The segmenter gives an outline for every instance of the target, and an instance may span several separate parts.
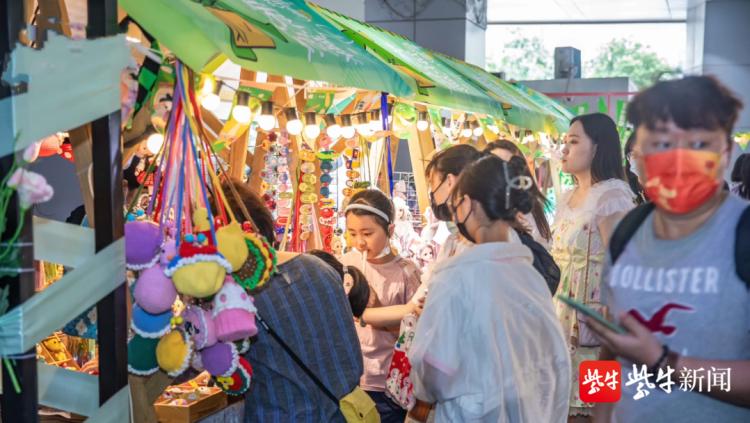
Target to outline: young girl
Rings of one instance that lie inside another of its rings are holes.
[[[553,308],[548,289],[542,276],[532,267],[532,252],[521,243],[511,241],[512,227],[518,213],[529,213],[533,204],[532,194],[521,188],[530,183],[517,161],[508,163],[494,156],[488,156],[467,167],[458,179],[450,201],[453,219],[463,237],[475,243],[472,248],[437,264],[433,270],[429,294],[408,354],[415,396],[422,400],[436,403],[435,422],[565,422],[569,396],[571,367],[566,342]]]
[[[341,260],[344,265],[358,267],[364,274],[370,285],[372,292],[368,306],[377,307],[409,304],[420,284],[420,272],[414,263],[392,253],[388,242],[394,231],[394,210],[392,202],[382,192],[370,189],[355,194],[345,210],[347,230],[352,246],[356,249],[344,255]],[[375,401],[383,423],[404,421],[406,411],[385,396],[385,381],[398,334],[392,329],[399,329],[397,324],[390,327],[376,326],[368,322],[366,314],[357,326],[357,330],[363,355],[364,371],[360,385]]]

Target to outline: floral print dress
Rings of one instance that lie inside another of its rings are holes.
[[[617,213],[628,211],[634,207],[634,196],[628,185],[623,180],[611,179],[593,184],[586,198],[580,206],[573,208],[568,206],[573,190],[563,194],[558,205],[554,223],[551,253],[561,270],[561,282],[556,293],[567,296],[585,304],[596,307],[600,304],[600,287],[606,251],[598,225],[602,219]],[[599,347],[581,345],[578,317],[576,311],[555,298],[554,305],[565,335],[569,342],[573,374],[569,415],[591,415],[593,404],[585,403],[580,400],[578,389],[578,369],[581,361],[598,359]]]

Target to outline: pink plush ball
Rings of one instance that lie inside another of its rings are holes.
[[[171,279],[164,274],[164,269],[158,264],[156,264],[142,271],[136,283],[133,295],[136,302],[147,312],[153,314],[159,314],[165,312],[171,308],[177,296],[177,292]]]

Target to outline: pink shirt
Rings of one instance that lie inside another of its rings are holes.
[[[420,272],[416,265],[410,260],[397,256],[389,262],[381,264],[373,264],[365,261],[363,266],[362,256],[355,250],[342,256],[341,260],[344,265],[357,267],[364,273],[371,288],[372,293],[368,307],[399,305],[408,303],[420,285]],[[355,324],[363,355],[364,372],[360,384],[362,390],[383,392],[385,388],[385,381],[398,334],[394,331],[374,327],[370,325],[363,327],[357,323]]]

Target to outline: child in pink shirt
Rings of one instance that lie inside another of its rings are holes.
[[[364,190],[354,195],[346,209],[347,230],[355,250],[344,255],[341,260],[344,265],[358,267],[364,274],[371,287],[371,296],[367,307],[377,307],[408,304],[420,286],[420,273],[416,265],[409,260],[395,255],[390,250],[389,241],[394,229],[394,209],[392,203],[382,192],[375,190]],[[357,330],[363,355],[364,371],[360,385],[375,401],[383,423],[404,421],[406,411],[385,396],[385,381],[398,334],[398,325],[391,327],[377,327],[367,324],[364,320],[360,320]]]

